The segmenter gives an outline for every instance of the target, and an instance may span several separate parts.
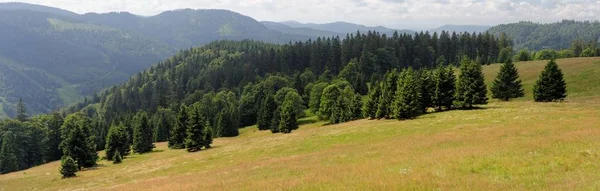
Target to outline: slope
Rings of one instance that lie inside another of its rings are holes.
[[[416,31],[406,30],[402,30],[392,29],[381,26],[373,27],[357,24],[346,22],[337,22],[320,24],[310,23],[302,23],[295,21],[286,21],[280,23],[294,28],[310,28],[323,31],[328,31],[332,32],[345,34],[350,33],[355,33],[358,31],[364,32],[371,31],[376,31],[385,34],[390,35],[397,31],[400,33],[413,33]]]
[[[266,26],[266,27],[283,33],[290,34],[305,36],[311,37],[311,38],[315,39],[319,37],[329,37],[338,36],[342,37],[346,35],[346,33],[339,33],[314,29],[306,27],[297,27],[297,28],[286,25],[281,23],[266,21],[265,21],[260,22]]]
[[[0,190],[68,189],[151,190],[274,190],[281,189],[304,190],[431,190],[435,189],[452,190],[566,190],[592,190],[600,186],[600,178],[597,147],[600,130],[593,126],[600,123],[600,89],[589,83],[599,83],[600,58],[557,60],[569,85],[570,97],[563,103],[534,103],[529,99],[510,102],[494,102],[480,110],[456,111],[436,113],[407,121],[386,120],[374,121],[362,120],[339,125],[325,126],[321,123],[306,124],[292,134],[283,135],[257,131],[254,127],[243,128],[240,137],[216,139],[214,148],[196,153],[188,153],[182,150],[168,150],[165,143],[160,143],[155,152],[144,155],[133,155],[117,166],[103,160],[98,168],[79,172],[78,177],[71,179],[60,179],[57,162],[43,165],[28,170],[0,176]],[[544,65],[544,61],[516,63],[527,90],[532,82]],[[497,65],[485,66],[486,77],[492,79],[498,69]],[[303,119],[309,122],[316,119]]]

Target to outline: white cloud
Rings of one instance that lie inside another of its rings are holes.
[[[148,15],[154,15],[166,10],[185,8],[204,9],[226,9],[238,12],[252,17],[258,20],[270,20],[275,21],[296,20],[302,22],[308,22],[321,23],[339,21],[345,21],[374,26],[379,25],[402,29],[423,29],[436,27],[445,24],[463,24],[492,25],[527,20],[539,22],[559,21],[563,19],[590,20],[600,20],[600,1],[594,0],[496,0],[492,1],[476,0],[301,0],[161,0],[22,0],[26,2],[58,7],[80,13],[95,12],[127,11],[135,14]]]

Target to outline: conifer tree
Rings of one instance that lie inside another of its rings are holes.
[[[392,108],[394,112],[394,117],[397,119],[408,119],[413,118],[417,116],[423,112],[420,96],[422,90],[420,86],[418,77],[416,73],[413,69],[409,68],[404,70],[403,70],[399,76],[400,80],[397,85],[397,91],[394,100]]]
[[[491,90],[492,94],[492,98],[501,100],[505,101],[509,101],[510,99],[522,97],[524,96],[524,91],[521,84],[521,80],[519,80],[519,74],[516,68],[509,58],[501,67],[499,73],[492,85]]]
[[[204,139],[204,146],[206,149],[211,148],[211,144],[213,143],[213,133],[212,128],[210,124],[209,120],[206,120],[205,126]]]
[[[319,83],[313,86],[313,88],[311,89],[309,101],[309,107],[310,111],[316,114],[319,110],[320,109],[320,105],[322,94],[324,90],[329,84],[322,82],[323,83]]]
[[[95,138],[90,132],[89,128],[91,123],[89,119],[84,114],[80,113],[76,113],[70,115],[66,117],[64,122],[61,128],[61,137],[62,141],[59,147],[60,147],[64,155],[72,157],[75,161],[79,169],[84,168],[92,167],[96,165],[96,160],[98,159],[98,155],[96,151],[96,145]]]
[[[24,104],[22,99],[19,99],[18,103],[17,104],[17,114],[16,119],[22,122],[23,122],[27,121],[28,117],[25,105]]]
[[[268,95],[266,96],[265,96],[261,104],[261,106],[258,114],[258,118],[257,122],[259,131],[260,130],[269,130],[270,128],[270,124],[273,117],[273,111],[276,110],[277,106],[274,99],[272,95]]]
[[[106,153],[106,159],[110,161],[113,160],[118,151],[121,156],[126,155],[130,152],[130,144],[128,138],[129,136],[124,125],[117,125],[119,126],[114,126],[110,127],[106,140],[106,144],[105,149],[106,147],[105,155]]]
[[[171,131],[170,138],[168,144],[170,148],[175,149],[181,149],[185,148],[185,139],[187,135],[186,133],[188,116],[187,108],[185,105],[181,105],[177,119],[176,123],[171,127],[173,128]]]
[[[152,128],[149,122],[149,120],[146,112],[140,112],[134,117],[133,130],[134,128],[133,143],[133,151],[136,153],[146,153],[151,151],[155,147],[153,143],[153,139]]]
[[[61,166],[59,170],[63,177],[64,178],[66,178],[75,177],[78,170],[78,166],[76,162],[72,157],[68,156],[63,156],[61,160]]]
[[[282,106],[278,107],[277,108],[273,113],[273,117],[271,121],[270,127],[270,131],[273,133],[277,133],[281,132],[279,128],[280,121],[281,119],[281,114],[280,116],[281,111],[281,107]]]
[[[381,96],[381,83],[377,82],[376,82],[371,85],[371,90],[369,93],[367,101],[364,105],[363,112],[364,117],[366,117],[370,119],[375,119],[378,107],[379,100]]]
[[[467,109],[472,109],[474,105],[487,104],[488,99],[486,95],[487,93],[487,88],[484,81],[484,77],[483,70],[481,65],[467,59],[463,58],[460,68],[461,73],[459,76],[457,91],[457,95],[456,99],[460,107]]]
[[[188,152],[193,152],[201,150],[201,148],[205,146],[205,135],[206,131],[205,129],[206,121],[202,115],[198,112],[195,105],[193,109],[191,109],[189,114],[189,118],[186,131],[187,136],[185,139],[185,145]],[[218,121],[223,121],[222,119]]]
[[[2,137],[0,153],[0,174],[3,174],[19,170],[19,162],[16,154],[18,147],[17,149],[16,138],[15,136],[12,132],[8,131],[9,132],[4,132],[4,134]]]
[[[445,67],[440,64],[437,68],[434,73],[434,77],[435,90],[432,99],[435,106],[437,107],[438,111],[441,111],[444,106],[447,109],[451,109],[454,101],[455,96],[456,84],[456,78],[454,74],[454,70],[451,66]]]
[[[377,119],[387,118],[391,118],[393,113],[391,107],[393,101],[396,93],[396,91],[398,80],[398,74],[396,70],[395,69],[390,71],[385,75],[385,80],[382,85],[381,97],[379,100],[378,109],[376,115]]]
[[[435,82],[433,79],[433,75],[431,71],[427,70],[420,70],[418,73],[418,77],[417,82],[419,85],[420,89],[420,93],[419,97],[421,104],[420,108],[423,110],[422,113],[425,113],[429,107],[434,107],[433,100],[433,96],[435,93]]]
[[[363,114],[362,110],[364,106],[364,105],[361,94],[357,93],[356,93],[354,97],[352,109],[353,109],[353,113],[352,120],[357,120],[363,118]]]
[[[118,150],[114,153],[114,159],[113,164],[118,164],[122,162],[123,158]]]
[[[535,102],[543,102],[560,101],[567,97],[566,84],[563,78],[563,74],[561,70],[558,66],[556,62],[552,58],[547,64],[535,84],[533,89],[534,97]]]
[[[291,133],[291,131],[297,129],[298,127],[295,102],[298,96],[299,97],[300,97],[297,93],[293,92],[288,92],[281,107],[280,121],[279,126],[279,130],[284,133]]]

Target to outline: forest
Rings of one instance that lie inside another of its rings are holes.
[[[61,174],[66,177],[74,176],[77,170],[94,166],[99,158],[97,151],[106,149],[105,159],[118,162],[131,153],[145,153],[153,150],[153,143],[167,141],[171,149],[185,149],[192,152],[210,148],[214,138],[237,136],[241,127],[257,125],[260,130],[269,130],[274,133],[289,133],[298,128],[298,119],[312,114],[332,124],[365,118],[374,119],[411,119],[429,112],[453,109],[472,109],[488,101],[487,88],[483,80],[482,65],[496,63],[506,63],[492,89],[494,99],[508,100],[523,96],[518,74],[512,65],[512,60],[546,59],[546,54],[550,51],[550,61],[535,87],[536,101],[556,101],[566,98],[565,84],[560,70],[552,59],[560,58],[560,54],[552,54],[551,50],[535,52],[521,51],[514,55],[511,40],[505,35],[495,36],[488,33],[435,33],[395,34],[389,36],[375,32],[357,33],[344,37],[321,38],[278,45],[253,41],[217,41],[201,47],[184,50],[173,56],[132,77],[125,83],[104,90],[79,103],[55,113],[31,117],[27,117],[25,103],[19,101],[16,118],[3,121],[0,126],[0,172],[5,173],[23,169],[62,158]],[[590,44],[585,49],[593,49],[596,56],[599,49]],[[455,76],[455,66],[459,71]]]

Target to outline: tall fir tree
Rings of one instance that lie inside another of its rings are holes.
[[[378,109],[376,115],[378,119],[386,118],[388,119],[392,118],[393,113],[392,110],[391,106],[395,96],[397,87],[398,79],[398,73],[396,69],[394,69],[390,71],[385,75],[385,81],[383,82],[381,94],[382,94],[380,100],[379,98]]]
[[[369,93],[367,101],[364,105],[363,112],[364,117],[366,117],[370,119],[375,119],[376,117],[378,106],[379,100],[381,96],[381,84],[378,82],[376,82],[371,85],[371,90]]]
[[[499,73],[496,78],[492,85],[491,90],[492,94],[492,98],[499,99],[504,101],[508,101],[512,99],[521,97],[525,96],[517,68],[513,64],[512,60],[508,59],[501,67]]]
[[[420,108],[422,109],[422,113],[426,113],[427,112],[427,108],[431,107],[435,107],[433,101],[433,96],[435,93],[435,82],[433,79],[433,75],[431,71],[426,69],[422,69],[417,73],[419,78],[418,77],[417,82],[419,85],[420,89],[420,93],[419,97],[421,104]]]
[[[567,96],[566,83],[563,78],[563,74],[561,70],[558,66],[556,62],[552,58],[547,64],[535,84],[533,89],[534,99],[537,102],[546,102],[559,101],[565,99]]]
[[[259,131],[260,130],[269,130],[270,128],[270,124],[273,117],[273,111],[275,111],[277,107],[277,105],[272,95],[268,95],[266,96],[265,96],[261,104],[261,106],[258,114],[258,118],[257,122]]]
[[[4,132],[4,134],[2,137],[1,145],[0,154],[0,174],[3,174],[19,170],[19,162],[17,156],[17,151],[18,147],[17,146],[16,137],[12,132],[8,131],[9,132]]]
[[[213,143],[213,133],[211,125],[209,121],[210,120],[206,120],[205,125],[204,131],[205,129],[204,136],[204,146],[206,149],[211,148],[211,144]]]
[[[153,143],[153,138],[152,127],[149,122],[148,116],[146,112],[140,112],[134,117],[133,128],[134,129],[133,136],[133,151],[136,153],[146,153],[151,151],[155,147]]]
[[[64,178],[66,178],[75,177],[78,170],[78,166],[76,162],[72,157],[68,156],[63,156],[63,157],[61,160],[61,166],[59,170],[63,177]]]
[[[423,112],[422,105],[420,97],[422,92],[419,82],[419,78],[414,70],[409,68],[402,71],[399,76],[400,80],[397,85],[397,91],[395,95],[392,107],[393,113],[394,118],[399,119],[410,119],[418,116]]]
[[[456,82],[456,78],[454,74],[454,69],[450,66],[446,67],[440,64],[437,68],[434,73],[434,78],[433,76],[435,86],[435,90],[432,97],[433,102],[438,111],[441,111],[444,107],[447,109],[451,109],[455,98]]]
[[[293,129],[294,130],[298,128],[296,109],[296,104],[295,103],[296,97],[300,97],[297,93],[293,92],[288,92],[282,104],[281,109],[279,128],[280,131],[284,133],[291,133]]]
[[[168,142],[169,148],[177,149],[181,149],[185,148],[185,140],[186,136],[187,122],[189,118],[187,110],[187,108],[185,105],[181,105],[179,110],[179,114],[178,114],[176,123],[172,126],[172,128],[169,141]]]
[[[89,119],[84,114],[80,113],[76,113],[70,115],[66,117],[64,122],[61,128],[61,137],[62,141],[59,147],[60,147],[63,153],[63,156],[67,156],[72,157],[75,161],[79,169],[91,167],[95,166],[98,155],[96,151],[96,145],[95,138],[90,132],[89,128],[91,123]]]
[[[459,76],[457,91],[457,95],[456,99],[460,107],[467,109],[472,109],[476,105],[487,104],[488,100],[487,95],[487,87],[484,81],[484,77],[483,70],[481,65],[473,61],[464,58],[461,62],[460,70],[461,72]]]
[[[47,134],[46,138],[44,142],[45,148],[45,160],[48,161],[61,160],[62,152],[59,147],[61,141],[60,128],[64,121],[63,117],[59,113],[55,112],[50,115],[50,118],[47,123]]]
[[[16,119],[22,122],[23,122],[27,121],[29,116],[27,115],[27,111],[24,103],[22,99],[19,99],[18,103],[17,104],[17,114]]]
[[[206,131],[205,129],[206,121],[200,112],[199,113],[195,105],[194,108],[190,110],[189,114],[189,118],[186,131],[187,136],[185,139],[185,145],[188,152],[193,152],[201,150],[201,148],[205,146],[205,135]]]
[[[270,131],[273,133],[279,133],[280,131],[279,126],[281,118],[281,107],[276,107],[278,108],[274,111],[273,112],[273,117],[270,124]]]
[[[106,159],[110,161],[113,160],[116,153],[119,152],[121,156],[123,156],[129,154],[131,145],[129,142],[128,138],[129,136],[124,125],[120,124],[122,125],[115,126],[111,126],[110,128],[106,139],[105,154]]]

